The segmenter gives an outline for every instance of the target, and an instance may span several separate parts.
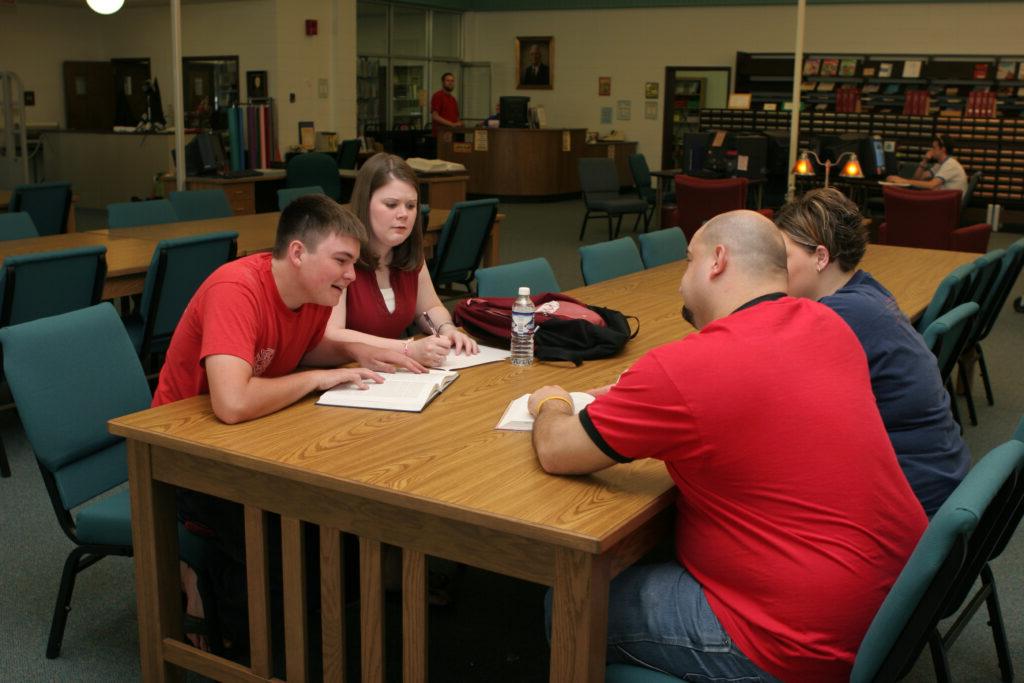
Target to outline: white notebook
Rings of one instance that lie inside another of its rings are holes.
[[[320,405],[414,412],[421,412],[431,400],[438,395],[460,375],[456,371],[433,370],[420,374],[400,370],[395,373],[382,375],[386,380],[379,384],[368,382],[369,388],[364,390],[357,388],[351,384],[339,386],[324,393],[316,403]]]
[[[532,431],[534,419],[528,409],[528,402],[531,395],[527,394],[514,400],[509,404],[496,427],[499,430],[522,431]],[[578,413],[596,399],[593,395],[581,392],[571,392],[570,396],[574,405],[574,413]]]

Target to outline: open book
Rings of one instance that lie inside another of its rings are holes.
[[[439,367],[445,370],[455,370],[485,364],[507,360],[511,355],[510,349],[500,349],[483,345],[479,345],[479,352],[472,355],[464,353],[458,355],[452,350],[449,352],[444,361]]]
[[[361,390],[350,384],[339,386],[324,393],[316,403],[323,405],[414,412],[421,412],[431,400],[438,395],[459,376],[456,371],[433,370],[420,374],[399,370],[397,373],[383,375],[386,380],[379,385],[368,381],[369,389]]]
[[[437,159],[426,159],[417,157],[413,157],[406,160],[409,166],[418,172],[434,173],[439,172],[465,172],[466,168],[463,164],[454,162]]]
[[[534,419],[528,409],[529,393],[514,400],[509,404],[496,427],[499,430],[522,431],[532,431]],[[593,395],[581,392],[571,392],[570,396],[574,404],[574,412],[578,414],[581,410],[595,399]]]

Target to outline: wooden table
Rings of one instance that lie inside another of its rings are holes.
[[[103,243],[107,248],[108,272],[103,294],[105,300],[141,293],[146,275],[156,244],[161,240],[227,230],[239,232],[238,251],[239,256],[272,249],[275,240],[279,212],[225,218],[180,222],[130,228],[104,229],[20,240],[0,241],[0,260],[9,255],[50,251]],[[450,212],[445,209],[431,210],[424,243],[429,255]],[[498,213],[483,259],[483,266],[497,265],[500,236],[500,224],[505,215]]]
[[[517,369],[505,363],[470,368],[421,414],[318,407],[313,395],[278,413],[245,424],[228,426],[215,419],[206,395],[112,420],[111,432],[127,437],[143,679],[151,682],[176,677],[178,666],[218,679],[267,680],[271,676],[265,539],[268,510],[282,515],[287,680],[303,681],[308,675],[304,559],[300,522],[319,525],[324,680],[339,680],[344,669],[341,532],[360,537],[360,596],[363,681],[384,681],[381,543],[400,547],[403,559],[403,665],[405,680],[426,680],[426,555],[434,555],[553,587],[551,681],[603,681],[609,581],[670,532],[675,489],[660,461],[641,461],[582,477],[547,476],[538,466],[527,434],[493,430],[508,401],[543,384],[556,383],[575,391],[608,383],[647,350],[693,331],[679,316],[678,282],[685,266],[681,261],[574,291],[587,302],[613,307],[640,318],[640,333],[617,358],[586,362],[581,368],[550,362]],[[174,494],[177,485],[234,500],[245,506],[252,666],[248,669],[203,653],[182,643]],[[924,308],[939,280],[954,266],[972,260],[976,255],[871,246],[864,265],[895,292],[903,310],[914,315]]]

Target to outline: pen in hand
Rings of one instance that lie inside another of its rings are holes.
[[[426,311],[422,312],[422,317],[431,333],[436,337],[440,336],[438,328],[434,325],[431,319]]]

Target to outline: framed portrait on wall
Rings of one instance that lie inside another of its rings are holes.
[[[267,71],[246,71],[247,93],[247,97],[250,102],[266,100],[268,96],[267,79]]]
[[[554,40],[552,36],[520,36],[515,39],[515,62],[517,70],[517,89],[553,89],[553,78]]]

